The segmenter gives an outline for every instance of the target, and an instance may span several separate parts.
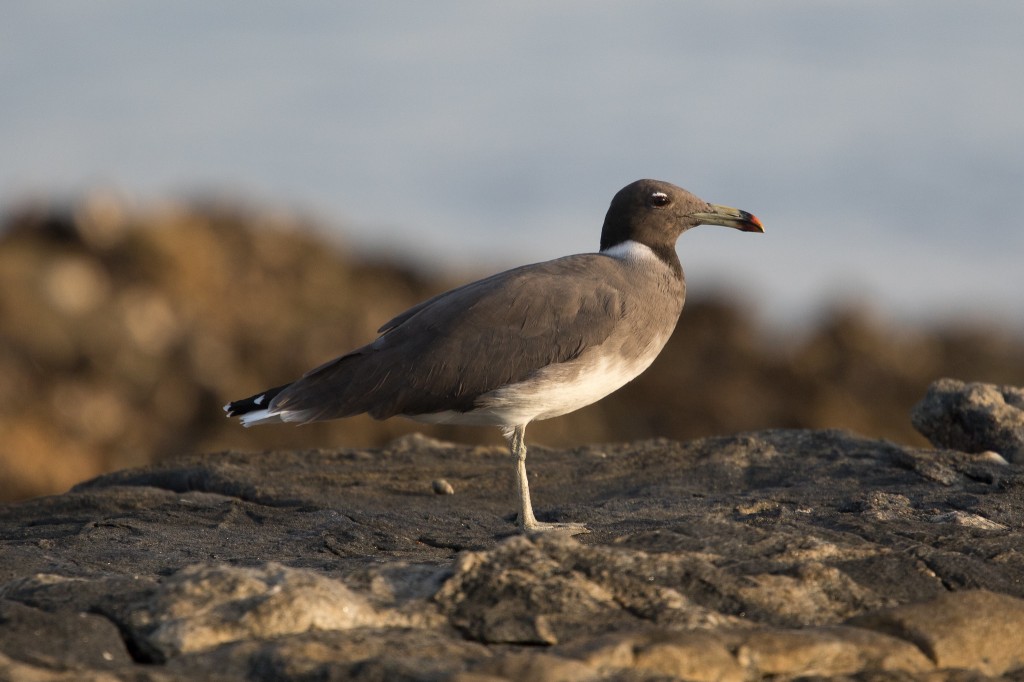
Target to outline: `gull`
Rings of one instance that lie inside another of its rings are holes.
[[[720,225],[748,232],[764,232],[761,221],[746,211],[710,203],[671,183],[639,179],[615,193],[603,223],[599,252],[578,254],[514,268],[442,293],[416,305],[382,325],[375,340],[316,367],[294,381],[227,404],[224,410],[247,426],[271,422],[306,423],[367,413],[378,420],[400,415],[425,423],[495,426],[501,429],[513,456],[519,504],[518,523],[523,531],[587,532],[581,523],[542,523],[534,515],[527,476],[525,430],[529,423],[564,415],[599,400],[637,377],[654,361],[674,331],[685,301],[685,278],[675,247],[679,235],[697,225]]]

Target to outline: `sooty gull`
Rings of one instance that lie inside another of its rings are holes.
[[[525,428],[530,422],[566,414],[597,401],[635,378],[653,362],[674,330],[685,300],[685,280],[674,245],[682,232],[701,224],[721,225],[749,232],[764,232],[761,221],[746,211],[708,203],[670,183],[640,179],[615,194],[605,219],[598,253],[578,254],[512,269],[443,293],[410,308],[382,326],[376,340],[317,367],[295,381],[228,404],[224,410],[247,426],[274,421],[303,423],[368,413],[377,420],[399,415],[423,422],[496,426],[502,429],[515,460],[520,508],[518,522],[525,531],[560,529],[570,532],[586,532],[582,525],[537,522],[532,508],[525,465]]]

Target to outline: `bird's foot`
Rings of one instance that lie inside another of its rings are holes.
[[[532,523],[524,524],[519,524],[525,534],[546,533],[559,533],[571,535],[575,535],[589,533],[590,531],[584,524],[568,522],[564,523],[546,522],[542,522],[534,520]]]

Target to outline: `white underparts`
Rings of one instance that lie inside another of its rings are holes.
[[[542,368],[527,380],[497,389],[480,397],[476,408],[469,412],[447,411],[410,417],[415,420],[430,423],[446,423],[470,425],[491,425],[505,427],[527,424],[532,421],[548,419],[566,414],[598,401],[635,378],[646,369],[658,355],[667,339],[652,338],[651,343],[639,357],[628,358],[617,352],[603,353],[597,348],[575,360]]]

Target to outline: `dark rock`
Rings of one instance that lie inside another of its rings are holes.
[[[211,672],[223,672],[228,680],[353,680],[365,682],[397,682],[447,679],[454,674],[491,659],[493,655],[485,646],[454,636],[451,631],[396,627],[316,631],[268,639],[256,639],[237,642],[171,659],[164,667],[178,679],[207,679]]]
[[[543,519],[585,522],[593,531],[586,536],[520,536],[513,529],[512,461],[502,449],[453,445],[421,437],[404,438],[381,450],[290,451],[192,456],[101,476],[65,494],[0,507],[0,678],[284,680],[683,679],[734,680],[822,677],[923,680],[960,675],[1000,675],[1024,669],[1024,553],[1024,477],[1019,466],[964,452],[905,447],[839,432],[777,430],[681,443],[664,440],[531,452],[535,506]],[[459,495],[435,495],[429,483],[443,477],[459,487]]]
[[[14,601],[0,598],[0,652],[12,660],[38,667],[59,670],[78,668],[97,670],[110,670],[123,667],[132,660],[117,627],[109,620],[101,616],[71,609],[61,609],[55,612],[48,612]]]
[[[967,383],[953,379],[945,378],[932,383],[925,397],[912,410],[912,423],[935,446],[975,453],[992,452],[1009,461],[1024,462],[1024,388],[978,383]]]

